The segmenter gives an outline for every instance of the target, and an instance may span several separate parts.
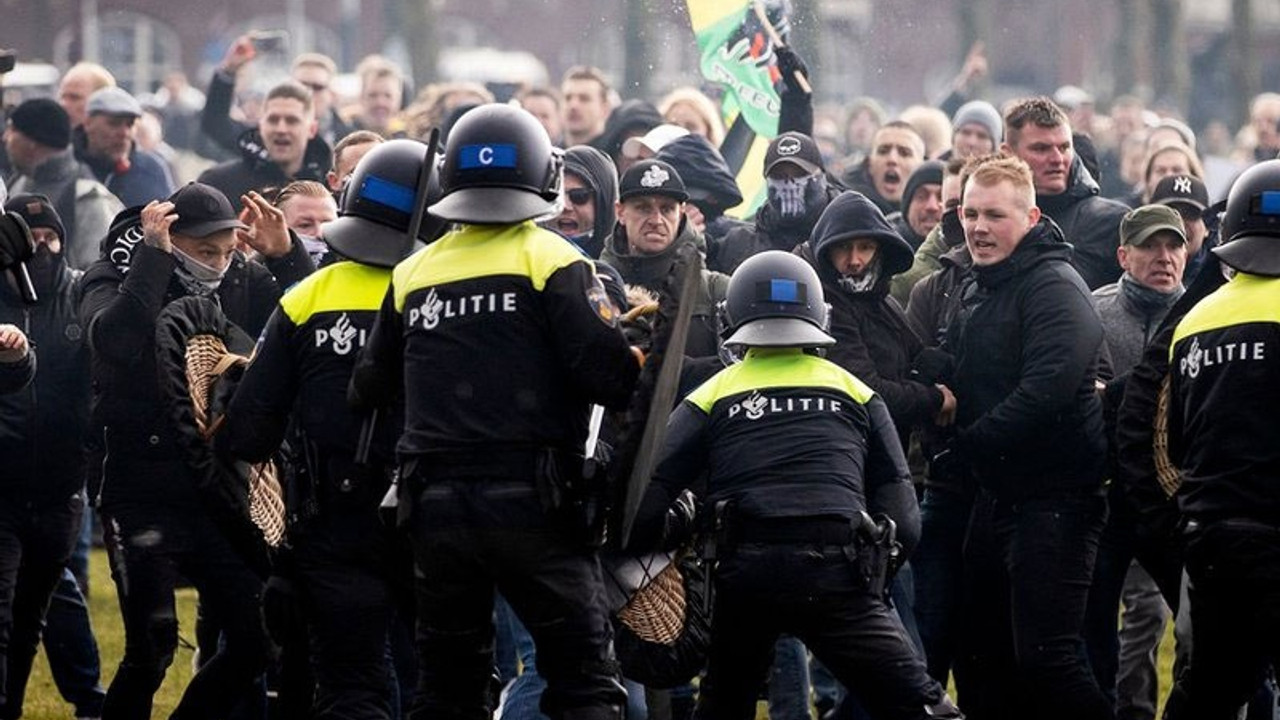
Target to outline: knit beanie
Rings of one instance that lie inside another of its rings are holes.
[[[982,125],[988,132],[992,138],[994,145],[998,147],[1003,140],[1003,119],[995,107],[986,101],[976,100],[964,104],[956,112],[953,118],[952,124],[954,132],[967,124],[976,123]]]
[[[63,149],[71,143],[71,127],[68,113],[55,101],[48,98],[37,98],[23,102],[10,113],[9,120],[14,128],[30,139],[46,147]]]

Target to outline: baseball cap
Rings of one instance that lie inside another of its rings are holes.
[[[806,134],[791,131],[779,135],[769,144],[764,161],[764,173],[767,177],[777,165],[784,163],[791,163],[799,167],[809,174],[823,171],[824,167],[821,153],[815,141]]]
[[[89,97],[87,105],[87,115],[102,114],[139,117],[142,115],[142,108],[139,102],[128,92],[118,87],[106,87],[96,91]]]
[[[1193,207],[1202,212],[1207,209],[1209,202],[1206,185],[1199,179],[1190,175],[1171,175],[1163,178],[1158,182],[1151,194],[1150,202],[1154,204],[1169,205],[1185,204]]]
[[[1180,215],[1172,208],[1165,205],[1149,204],[1130,211],[1122,220],[1120,227],[1121,242],[1126,245],[1141,246],[1151,237],[1158,232],[1167,231],[1174,233],[1182,242],[1186,242],[1185,229]]]
[[[642,136],[628,138],[622,145],[622,152],[625,157],[633,159],[641,156],[642,148],[648,150],[651,154],[655,154],[665,145],[675,139],[689,134],[688,130],[680,126],[671,124],[663,124],[655,127]]]
[[[203,238],[225,229],[249,229],[246,225],[240,222],[232,205],[222,192],[211,186],[197,182],[191,182],[177,191],[167,199],[175,205],[174,213],[179,216],[170,229],[172,233],[197,238]]]
[[[619,199],[624,200],[638,196],[656,195],[670,197],[682,202],[688,200],[688,193],[684,183],[678,172],[666,162],[651,159],[641,161],[631,166],[623,175],[619,183]]]

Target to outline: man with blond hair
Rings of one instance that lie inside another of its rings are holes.
[[[951,386],[957,398],[956,437],[933,461],[968,474],[978,487],[965,550],[965,634],[962,653],[968,666],[959,692],[967,716],[986,718],[1034,716],[1046,720],[1109,720],[1115,717],[1080,652],[1082,626],[1091,576],[1106,508],[1102,485],[1106,450],[1100,401],[1095,390],[1096,361],[1103,334],[1089,291],[1069,262],[1071,250],[1055,225],[1037,207],[1032,169],[1018,158],[992,155],[971,171],[962,196],[961,219],[974,270],[959,290],[960,308],[946,333],[956,363]]]
[[[60,81],[58,93],[58,101],[68,113],[73,128],[83,125],[87,117],[87,105],[90,95],[103,88],[116,86],[116,79],[104,66],[92,62],[82,61],[69,68]]]

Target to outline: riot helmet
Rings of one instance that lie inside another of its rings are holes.
[[[435,158],[428,158],[429,145],[415,140],[395,139],[377,145],[360,160],[343,191],[339,218],[322,226],[323,239],[340,255],[362,263],[382,267],[393,267],[414,250],[415,238],[409,238],[408,233],[415,208],[440,197],[439,185],[435,180]],[[416,237],[417,241],[430,242],[440,234],[446,222],[424,213]],[[418,187],[424,162],[432,165],[426,189]]]
[[[751,347],[819,347],[833,345],[836,341],[827,331],[829,320],[829,308],[824,301],[823,289],[817,273],[809,263],[794,254],[776,250],[762,252],[747,259],[736,269],[731,278],[725,299],[720,306],[721,318],[726,334],[724,344]]]
[[[450,130],[441,173],[442,199],[429,207],[432,214],[457,222],[480,224],[510,224],[555,213],[563,175],[563,153],[552,146],[545,129],[531,114],[522,109],[502,104],[485,104],[466,112]]]
[[[1280,158],[1259,163],[1246,170],[1231,186],[1220,228],[1220,236],[1225,243],[1212,250],[1223,263],[1242,272],[1271,277],[1280,277]]]

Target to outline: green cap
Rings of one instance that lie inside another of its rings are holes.
[[[1183,221],[1178,212],[1169,206],[1157,204],[1152,204],[1139,207],[1129,212],[1123,219],[1120,226],[1121,243],[1126,245],[1141,246],[1156,233],[1163,231],[1173,232],[1183,244],[1187,243]]]

